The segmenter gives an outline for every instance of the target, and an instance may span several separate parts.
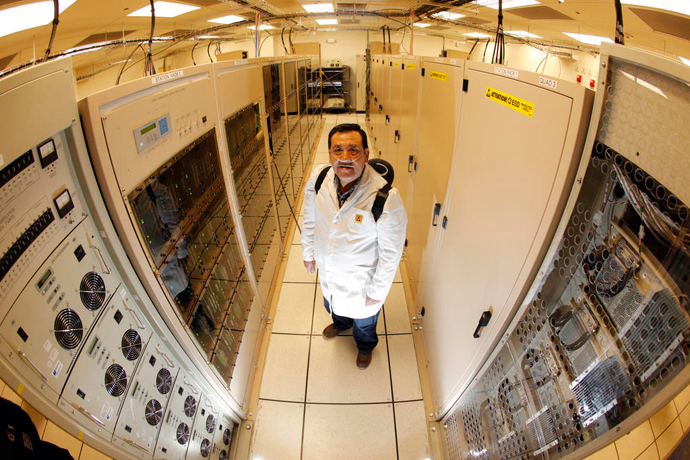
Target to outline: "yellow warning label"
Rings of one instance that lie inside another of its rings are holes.
[[[406,67],[410,70],[414,70],[415,68],[415,64],[408,64],[408,67]]]
[[[355,222],[359,224],[361,224],[363,221],[363,216],[358,214],[356,214],[355,217]]]
[[[20,383],[18,386],[17,390],[17,394],[20,395],[22,394],[24,387],[23,383]]]
[[[510,108],[518,112],[531,118],[533,117],[534,109],[535,107],[533,103],[519,98],[490,87],[487,87],[486,93],[486,97]]]
[[[447,80],[447,74],[445,73],[433,71],[430,72],[430,77],[438,80],[445,81]]]
[[[398,62],[394,62],[394,66],[398,67],[399,65],[400,67],[400,63]]]

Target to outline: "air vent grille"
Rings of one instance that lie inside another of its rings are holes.
[[[80,344],[83,337],[83,326],[79,316],[74,310],[68,309],[64,309],[59,312],[54,321],[54,332],[56,339],[61,346],[68,350],[74,349]]]

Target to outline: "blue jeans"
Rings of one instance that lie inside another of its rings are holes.
[[[353,336],[360,354],[370,354],[378,343],[378,339],[376,331],[378,318],[380,310],[374,315],[368,318],[356,319],[340,316],[331,312],[328,300],[324,296],[324,305],[327,311],[332,316],[334,327],[339,331],[343,331],[353,327]]]

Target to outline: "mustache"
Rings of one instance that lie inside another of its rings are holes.
[[[354,166],[355,164],[355,162],[354,161],[350,161],[336,160],[334,167],[343,166],[347,167],[350,166]]]

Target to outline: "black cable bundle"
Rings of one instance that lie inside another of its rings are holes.
[[[156,73],[152,55],[152,42],[154,34],[155,22],[155,17],[154,0],[150,0],[151,12],[151,28],[148,46],[148,51],[145,64],[144,75],[155,75]]]
[[[615,43],[624,45],[625,38],[623,22],[623,17],[621,1],[619,0],[615,0],[616,18]]]
[[[58,0],[54,0],[54,19],[52,23],[52,29],[51,34],[48,45],[43,60],[44,62],[48,59],[56,33],[57,28],[59,21],[59,4]]]
[[[494,51],[493,50],[492,64],[504,64],[505,58],[505,45],[504,38],[503,25],[502,0],[498,0],[499,7],[498,10],[498,23],[496,35]]]

